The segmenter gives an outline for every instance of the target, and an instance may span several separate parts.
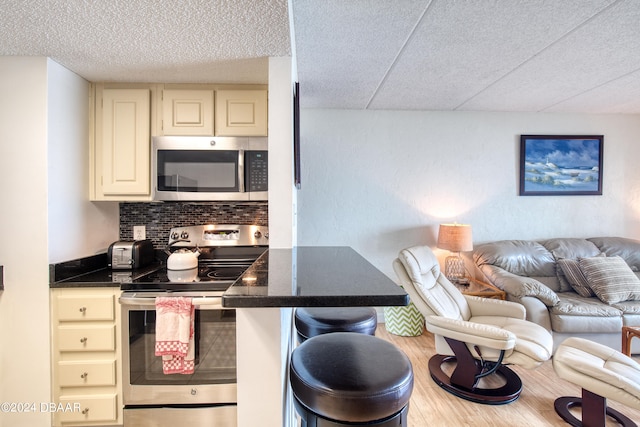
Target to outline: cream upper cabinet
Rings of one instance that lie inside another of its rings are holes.
[[[267,90],[216,90],[216,135],[223,136],[268,136],[267,123]]]
[[[150,200],[150,144],[152,117],[152,89],[148,87],[142,88],[105,88],[100,84],[96,89],[94,142],[92,153],[92,200]]]
[[[205,84],[192,85],[137,83],[95,83],[91,107],[90,182],[90,200],[101,201],[151,201],[151,137],[160,135],[193,136],[268,136],[267,107],[268,103],[266,86],[260,85],[227,85]]]
[[[164,89],[162,96],[162,133],[165,135],[194,135],[205,136],[214,135],[214,90],[200,89],[189,90],[173,89]]]

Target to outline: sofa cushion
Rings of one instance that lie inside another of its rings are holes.
[[[611,304],[611,306],[622,311],[625,319],[625,324],[629,326],[640,326],[640,323],[636,322],[628,322],[632,317],[636,317],[640,316],[640,301],[624,301],[617,303]]]
[[[553,254],[556,259],[567,258],[575,259],[582,257],[590,257],[595,256],[601,253],[601,250],[592,242],[586,239],[574,238],[556,238],[539,242]]]
[[[554,291],[544,284],[532,277],[519,276],[498,267],[486,264],[480,268],[483,273],[489,280],[493,284],[508,294],[512,298],[518,299],[529,296],[535,297],[548,306],[552,306],[558,302],[558,298]]]
[[[588,282],[591,289],[601,301],[610,304],[631,300],[640,300],[640,281],[627,264],[620,256],[613,256],[611,257],[597,257],[583,258],[579,260],[580,267]]]
[[[623,322],[622,317],[622,311],[616,307],[605,304],[596,297],[586,298],[580,296],[574,292],[558,293],[559,303],[549,309],[551,326],[554,332],[565,333],[620,333]]]
[[[474,262],[479,266],[486,264],[494,265],[514,274],[520,276],[556,276],[555,265],[555,260],[551,252],[538,242],[519,240],[505,240],[484,244],[477,247],[474,252]]]
[[[582,297],[591,297],[595,296],[589,286],[589,284],[580,267],[579,261],[575,259],[559,259],[558,263],[566,278],[571,287]]]
[[[587,239],[598,247],[601,252],[605,253],[607,257],[620,256],[628,264],[633,271],[640,271],[640,241],[621,237],[597,237]]]

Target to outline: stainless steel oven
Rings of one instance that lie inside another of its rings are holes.
[[[268,227],[242,225],[206,225],[171,229],[168,247],[176,250],[199,250],[198,265],[192,274],[173,275],[164,267],[121,284],[122,293],[119,300],[122,312],[124,425],[140,427],[152,426],[159,427],[182,425],[197,426],[235,427],[237,423],[236,346],[236,310],[221,307],[222,294],[268,247]],[[163,370],[162,356],[155,356],[157,316],[156,297],[188,297],[194,307],[193,320],[193,349],[194,367],[192,374],[166,374]]]
[[[214,296],[212,292],[205,292],[201,297],[188,292],[195,307],[194,336],[195,367],[193,374],[164,374],[161,357],[155,356],[155,333],[156,319],[155,296],[161,295],[154,293],[124,292],[121,297],[123,332],[128,333],[123,338],[123,399],[125,403],[124,422],[126,426],[174,426],[178,424],[170,420],[172,415],[187,425],[201,425],[200,421],[206,420],[208,424],[223,427],[236,427],[236,344],[235,311],[222,308],[220,295]]]

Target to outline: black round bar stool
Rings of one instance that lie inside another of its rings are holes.
[[[407,425],[408,406],[413,387],[413,372],[410,360],[400,349],[385,340],[369,335],[344,332],[338,332],[316,336],[305,341],[292,352],[289,370],[291,387],[296,409],[302,420],[302,427],[326,427],[357,426],[398,427]]]
[[[371,307],[317,307],[312,308],[297,308],[295,311],[295,325],[298,335],[298,339],[301,344],[307,339],[318,335],[335,332],[353,332],[374,335],[377,327],[377,314],[375,309]]]

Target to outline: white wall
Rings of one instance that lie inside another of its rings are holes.
[[[269,164],[272,165],[269,169],[269,229],[270,235],[269,244],[271,248],[290,248],[294,246],[297,238],[295,221],[296,209],[296,196],[293,178],[293,153],[292,94],[292,62],[290,57],[275,57],[269,59]]]
[[[94,253],[104,246],[104,235],[110,233],[117,237],[117,204],[107,208],[94,207],[87,201],[88,161],[88,112],[89,86],[87,82],[54,62],[42,57],[0,57],[0,175],[2,208],[0,212],[0,265],[4,265],[5,290],[0,293],[0,401],[41,404],[51,401],[50,331],[49,312],[49,263]],[[47,426],[51,424],[50,413],[0,413],[0,426]]]
[[[49,315],[47,236],[47,151],[46,147],[47,129],[47,60],[43,58],[0,58],[0,117],[0,175],[2,208],[0,212],[0,264],[4,264],[5,288],[0,295],[0,402],[45,402],[50,400]],[[35,426],[49,423],[49,414],[13,414],[2,411],[0,415],[0,426]]]
[[[396,279],[390,264],[400,249],[417,244],[435,247],[439,222],[454,221],[472,224],[475,243],[504,239],[541,239],[555,237],[583,237],[614,235],[640,238],[640,170],[635,163],[640,156],[640,116],[500,113],[302,110],[301,120],[302,187],[298,195],[298,245],[350,245],[390,277]],[[603,196],[518,196],[519,163],[519,138],[520,134],[604,134]]]
[[[118,202],[89,202],[89,83],[82,78],[53,61],[49,60],[48,109],[48,207],[49,263],[56,263],[75,259],[106,251],[108,245],[119,238],[119,217]]]

